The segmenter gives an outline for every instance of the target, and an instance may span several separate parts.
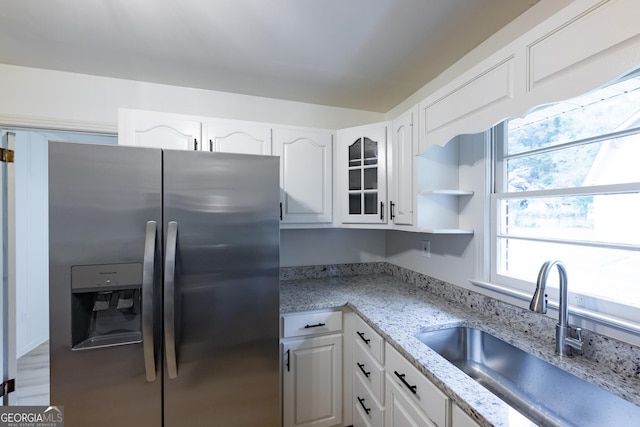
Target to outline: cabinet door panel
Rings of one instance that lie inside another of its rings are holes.
[[[342,420],[342,334],[295,340],[289,340],[283,343],[283,354],[284,358],[283,369],[283,423],[285,427],[294,426],[301,426],[327,427],[340,424]]]
[[[479,427],[479,424],[475,422],[472,418],[461,410],[455,403],[452,407],[452,427]]]
[[[118,143],[124,145],[183,150],[197,150],[201,148],[199,143],[201,138],[201,122],[197,120],[192,120],[187,117],[162,113],[142,111],[128,110],[121,112],[120,119],[119,138]]]
[[[441,427],[447,427],[449,418],[449,399],[443,392],[432,383],[414,366],[395,349],[388,342],[385,349],[387,377],[387,387],[391,381],[399,388],[404,390],[408,399],[412,401],[437,425]],[[413,386],[413,392],[408,391],[408,385]]]
[[[235,153],[239,154],[272,155],[272,144],[271,127],[267,125],[257,125],[231,121],[229,122],[207,122],[207,135],[209,143],[209,150],[217,152]]]
[[[394,380],[387,375],[386,387],[387,389],[386,395],[385,420],[385,427],[436,427],[427,418],[405,395],[403,390],[398,386]]]
[[[414,159],[413,140],[413,112],[410,111],[405,114],[394,121],[392,127],[392,134],[390,168],[389,174],[390,178],[389,200],[390,206],[390,219],[394,224],[403,225],[413,225],[413,208],[414,204],[413,197],[413,163]]]
[[[332,223],[332,152],[332,141],[333,137],[331,131],[322,131],[303,129],[277,129],[276,134],[276,152],[281,158],[282,217],[282,223]]]
[[[387,223],[387,179],[386,158],[388,125],[385,123],[376,125],[345,129],[338,131],[338,147],[337,166],[339,173],[338,189],[341,201],[341,219],[343,223],[358,223],[381,224]]]

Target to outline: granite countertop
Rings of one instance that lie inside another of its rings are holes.
[[[471,309],[419,288],[398,278],[385,274],[281,281],[280,309],[282,313],[332,308],[347,306],[359,315],[375,329],[467,413],[482,426],[528,426],[532,423],[497,397],[418,340],[414,335],[425,330],[433,330],[456,325],[472,326],[488,332],[573,374],[608,390],[640,406],[640,398],[637,394],[639,384],[619,384],[603,371],[603,367],[582,358],[560,359],[554,352],[553,332],[545,336],[537,336],[533,331],[523,330],[520,323],[515,327],[510,324],[512,320],[488,311],[491,307],[475,307]]]

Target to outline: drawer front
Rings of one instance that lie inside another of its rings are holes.
[[[405,393],[410,398],[416,403],[437,426],[441,427],[445,427],[449,418],[449,399],[434,385],[414,366],[391,346],[387,343],[386,348],[386,354],[387,362],[386,366],[387,376],[393,380]]]
[[[372,396],[370,392],[359,377],[356,377],[354,383],[354,406],[356,409],[354,412],[359,414],[355,416],[354,423],[354,427],[366,426],[375,427],[383,427],[384,421],[384,410]],[[357,420],[360,417],[364,422],[363,424],[359,424]]]
[[[358,376],[369,388],[379,403],[384,405],[384,368],[377,363],[369,351],[364,347],[364,343],[356,341],[354,348],[354,364],[353,368],[356,376]]]
[[[317,312],[313,312],[283,315],[283,338],[311,335],[332,332],[338,332],[342,330],[342,311],[321,311]]]
[[[384,339],[370,326],[363,320],[359,316],[355,316],[354,329],[355,337],[354,335],[354,340],[363,344],[365,347],[381,365],[384,365]]]

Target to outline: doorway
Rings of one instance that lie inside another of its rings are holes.
[[[14,334],[14,339],[10,341],[8,336],[3,336],[2,340],[5,357],[10,359],[3,364],[9,367],[9,376],[16,379],[16,390],[7,401],[11,405],[49,405],[49,300],[48,205],[48,140],[102,144],[117,144],[117,136],[111,135],[42,130],[2,129],[0,134],[4,140],[10,135],[15,147],[14,177],[15,202],[8,201],[7,208],[15,211],[15,224],[9,224],[15,231],[15,247],[10,246],[3,235],[3,247],[15,253],[15,279],[10,277],[6,286],[16,288],[3,294],[9,296],[2,304],[2,317],[7,320],[7,335]]]

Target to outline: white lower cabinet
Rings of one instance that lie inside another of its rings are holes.
[[[386,386],[388,390],[400,389],[409,400],[414,404],[431,420],[432,424],[441,427],[447,427],[450,423],[450,402],[448,397],[437,387],[432,383],[414,366],[389,344],[386,344],[385,351],[386,363],[385,367],[387,375]],[[388,411],[390,411],[388,402],[387,401]],[[387,425],[387,427],[393,426],[395,424]]]
[[[351,342],[353,350],[352,378],[353,384],[353,415],[354,427],[384,427],[384,339],[359,317],[355,316]]]
[[[282,363],[283,411],[283,427],[326,427],[342,425],[342,335],[341,312],[312,312],[283,316]],[[337,315],[341,321],[335,320]]]
[[[408,396],[404,390],[397,384],[391,376],[387,374],[386,402],[385,415],[386,427],[431,427],[435,426]]]
[[[462,410],[458,405],[453,404],[452,407],[452,424],[451,422],[452,427],[479,427],[480,425],[474,421],[471,417],[464,412]]]
[[[354,384],[354,423],[354,427],[384,427],[384,408],[373,395],[363,381],[361,377],[355,375],[353,376]]]

